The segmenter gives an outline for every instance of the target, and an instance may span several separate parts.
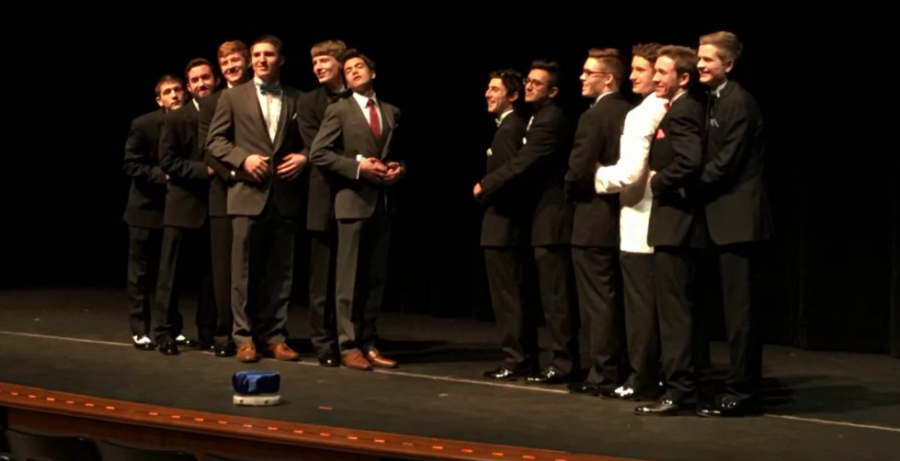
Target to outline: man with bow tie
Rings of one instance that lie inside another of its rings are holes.
[[[710,91],[707,132],[705,140],[704,165],[700,178],[700,183],[709,233],[718,256],[723,307],[730,352],[731,368],[726,380],[726,392],[697,409],[700,416],[741,416],[759,411],[762,353],[761,334],[758,316],[758,257],[762,241],[772,238],[773,232],[766,187],[763,180],[764,160],[763,125],[759,108],[754,98],[737,82],[728,78],[742,52],[743,45],[732,32],[716,32],[701,37],[698,52],[699,79]]]
[[[653,197],[648,230],[647,243],[654,248],[653,267],[660,338],[662,371],[666,386],[664,394],[657,402],[637,407],[634,412],[639,415],[672,415],[681,413],[697,393],[692,286],[700,251],[708,246],[708,240],[704,216],[696,196],[697,181],[702,165],[705,103],[695,89],[697,77],[696,52],[690,48],[670,45],[660,48],[654,67],[655,95],[669,102],[664,106],[667,110],[654,134],[649,153],[650,185]]]
[[[266,354],[280,360],[298,360],[298,354],[287,346],[287,318],[293,277],[295,228],[305,196],[300,181],[294,181],[306,165],[306,156],[301,153],[302,142],[296,120],[299,91],[280,83],[280,70],[284,62],[281,39],[267,34],[253,42],[250,52],[254,78],[223,93],[219,100],[209,130],[207,145],[212,155],[233,169],[242,171],[247,178],[229,185],[227,211],[233,216],[232,273],[232,310],[234,317],[233,339],[237,345],[237,360],[250,363],[258,359],[257,346],[263,347]]]
[[[307,213],[307,229],[310,239],[309,284],[309,294],[311,341],[316,351],[319,364],[326,367],[336,367],[341,364],[337,340],[334,292],[329,290],[335,276],[336,223],[334,216],[334,193],[331,187],[335,180],[328,172],[314,165],[309,165],[309,191]],[[320,127],[327,107],[334,102],[350,97],[351,93],[345,86],[340,59],[346,51],[345,42],[338,40],[328,40],[314,44],[310,51],[314,73],[319,81],[320,87],[303,95],[298,110],[298,123],[305,147],[311,147]]]
[[[499,369],[486,372],[487,376],[505,379],[515,376],[500,376],[504,369],[513,370],[533,361],[537,354],[537,338],[534,318],[535,314],[527,299],[523,277],[526,259],[530,258],[530,227],[533,205],[524,199],[529,193],[524,182],[501,193],[490,195],[478,194],[479,185],[475,186],[474,197],[485,206],[482,225],[481,238],[492,306],[500,336],[500,344],[507,358]],[[514,69],[491,72],[485,96],[488,112],[496,116],[496,131],[490,147],[487,151],[486,171],[489,175],[514,159],[519,154],[526,131],[525,122],[514,106],[523,100],[522,75]]]

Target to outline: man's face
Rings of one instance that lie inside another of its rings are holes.
[[[605,84],[605,80],[609,74],[600,61],[594,58],[588,58],[584,64],[582,73],[580,79],[582,83],[582,96],[589,98],[595,98],[602,94]]]
[[[500,115],[507,111],[511,108],[513,103],[518,96],[517,94],[508,95],[507,92],[508,91],[501,78],[492,78],[489,82],[485,95],[487,103],[487,109],[489,113]]]
[[[540,69],[532,69],[525,80],[525,102],[532,104],[539,104],[547,101],[555,95],[557,89],[549,87],[549,74],[546,70]]]
[[[237,52],[235,52],[218,59],[221,72],[229,85],[233,86],[239,83],[250,67],[250,63],[244,54]]]
[[[675,61],[666,56],[661,56],[656,60],[655,67],[655,72],[653,80],[655,87],[655,92],[656,96],[662,98],[670,100],[677,95],[680,88],[680,79],[675,68]]]
[[[255,76],[265,81],[278,79],[280,74],[280,68],[283,62],[282,58],[273,44],[267,43],[258,43],[251,48],[251,60]]]
[[[631,67],[630,81],[632,82],[632,92],[645,96],[654,91],[654,65],[644,57],[638,56],[634,56],[632,60]]]
[[[370,69],[362,58],[358,57],[355,57],[348,60],[344,63],[344,75],[348,86],[353,90],[364,89],[375,77],[375,73]]]
[[[204,64],[196,66],[190,69],[187,76],[188,82],[188,91],[192,94],[195,99],[201,99],[211,94],[216,84],[216,80],[214,75],[210,66]]]
[[[724,62],[719,56],[718,49],[716,46],[710,44],[702,45],[698,48],[698,64],[697,64],[700,82],[712,88],[716,88],[726,81],[728,72],[730,72],[734,64],[733,61]]]
[[[328,55],[320,55],[312,58],[313,71],[318,80],[319,84],[323,85],[338,84],[341,78],[340,69],[340,64],[334,56]]]
[[[161,108],[168,110],[176,110],[182,106],[184,99],[184,90],[181,83],[177,82],[165,82],[160,88],[159,96],[157,96],[156,101]]]

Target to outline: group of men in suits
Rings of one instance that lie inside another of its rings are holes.
[[[298,354],[288,346],[287,316],[293,280],[297,235],[310,235],[310,296],[312,339],[320,365],[365,370],[398,365],[378,351],[376,321],[382,303],[391,223],[396,207],[391,186],[405,176],[405,164],[391,147],[400,117],[399,110],[374,94],[375,62],[337,39],[318,43],[311,48],[313,70],[321,87],[306,94],[279,81],[284,60],[281,40],[268,34],[248,46],[238,40],[221,44],[217,58],[228,87],[214,93],[218,80],[210,62],[200,58],[190,61],[185,70],[191,100],[185,103],[183,83],[175,75],[162,78],[156,88],[159,110],[135,119],[126,145],[125,172],[133,179],[125,215],[129,228],[128,305],[135,348],[176,355],[180,346],[198,346],[222,357],[236,356],[241,362],[255,362],[263,354],[280,360],[298,360]],[[198,342],[184,338],[178,300],[186,252],[195,252],[201,265],[197,315]]]
[[[757,262],[761,244],[773,235],[763,177],[763,146],[761,113],[753,97],[728,76],[742,52],[742,44],[732,32],[719,32],[701,36],[698,51],[684,46],[636,45],[632,51],[630,81],[639,102],[636,106],[620,92],[627,67],[616,49],[590,49],[581,74],[582,95],[593,102],[581,116],[573,137],[562,111],[554,102],[559,90],[559,68],[555,62],[535,60],[525,78],[512,69],[491,73],[486,96],[488,112],[497,116],[497,130],[488,152],[487,173],[473,188],[473,196],[485,206],[481,237],[492,301],[506,359],[498,368],[485,372],[485,378],[503,380],[523,378],[530,383],[567,383],[571,392],[623,400],[652,401],[634,409],[637,415],[673,415],[691,407],[699,416],[739,416],[759,411],[762,352],[756,302]],[[694,275],[701,251],[716,252],[732,367],[722,392],[711,398],[698,398],[698,369],[708,352],[703,333],[695,330]],[[549,333],[551,362],[539,367],[535,312],[529,308],[523,282],[530,257],[534,259],[542,307]],[[574,379],[580,366],[579,325],[587,331],[588,372],[583,379]],[[531,106],[532,116],[527,122],[515,109],[522,99]],[[575,293],[568,292],[573,274]]]

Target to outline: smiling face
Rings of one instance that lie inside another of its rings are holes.
[[[487,109],[489,113],[501,115],[512,108],[514,102],[518,97],[517,93],[508,94],[508,90],[504,84],[502,78],[492,78],[489,82],[488,87],[485,93],[485,97],[487,104]]]
[[[244,53],[234,52],[223,57],[218,60],[220,66],[220,70],[229,86],[234,86],[240,83],[250,68],[250,61]]]
[[[216,79],[209,65],[204,64],[193,67],[189,70],[187,75],[188,85],[188,91],[192,94],[195,99],[200,99],[210,95],[215,87]]]
[[[283,58],[279,53],[275,45],[263,41],[252,46],[251,51],[251,61],[255,76],[266,82],[273,82],[279,79],[281,66],[283,63]]]
[[[341,76],[341,67],[339,62],[333,55],[320,55],[312,58],[313,71],[320,85],[335,86],[340,84]]]
[[[699,81],[704,84],[712,88],[716,88],[727,80],[727,76],[733,67],[734,61],[722,61],[720,50],[714,45],[710,44],[700,45],[697,51],[698,59],[697,67],[699,75]]]

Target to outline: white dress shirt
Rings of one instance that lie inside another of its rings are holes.
[[[620,193],[621,212],[620,217],[620,249],[627,252],[638,253],[652,253],[654,249],[647,244],[647,236],[652,198],[648,177],[648,164],[650,145],[653,136],[666,111],[664,105],[667,101],[658,97],[651,92],[641,103],[626,115],[623,131],[620,140],[620,158],[616,164],[599,168],[595,176],[595,188],[597,193]]]

